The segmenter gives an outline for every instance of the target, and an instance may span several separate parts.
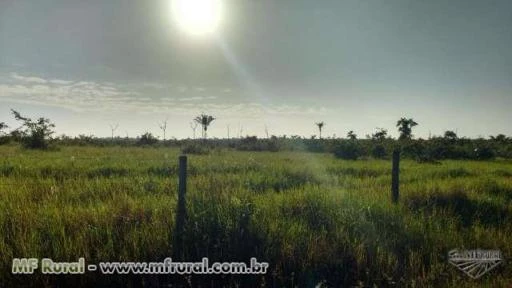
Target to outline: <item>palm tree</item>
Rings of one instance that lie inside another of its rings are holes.
[[[215,119],[214,117],[209,115],[204,114],[200,114],[202,115],[196,117],[194,120],[197,123],[203,126],[203,138],[206,139],[207,135],[207,131],[208,127]]]
[[[397,121],[396,127],[400,127],[398,129],[400,133],[399,139],[401,140],[406,139],[411,139],[412,137],[412,127],[416,126],[419,124],[416,122],[411,118],[408,119],[403,117],[401,119]]]
[[[347,138],[349,138],[351,140],[355,140],[357,139],[357,135],[355,134],[353,130],[349,131],[347,134]]]
[[[317,122],[316,125],[318,126],[319,132],[319,139],[323,138],[322,137],[322,128],[323,128],[325,124],[322,120],[322,122]]]
[[[503,143],[507,141],[507,139],[506,135],[502,134],[497,134],[499,135],[493,136],[491,134],[490,139],[493,141],[497,142],[501,142]]]

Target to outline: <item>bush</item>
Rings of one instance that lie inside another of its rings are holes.
[[[10,141],[11,140],[9,136],[0,136],[0,145],[8,144]]]
[[[381,159],[385,158],[387,155],[387,154],[386,150],[384,146],[380,144],[377,144],[372,150],[372,155],[374,158]]]
[[[282,149],[281,148],[278,140],[274,137],[270,139],[259,139],[255,136],[248,136],[243,138],[238,142],[231,142],[228,146],[240,151],[265,151],[276,152]]]
[[[248,136],[246,137],[241,139],[239,144],[236,148],[237,150],[246,151],[263,151],[265,147],[264,146],[261,140],[259,142],[256,136]]]
[[[186,154],[192,154],[201,155],[208,154],[210,153],[210,149],[207,147],[199,145],[195,143],[193,143],[191,144],[186,145],[181,149],[181,153]]]
[[[482,146],[484,147],[477,148],[473,151],[475,152],[474,158],[478,160],[489,160],[495,158],[495,153],[493,149],[487,146]]]
[[[158,142],[158,139],[151,134],[152,133],[147,132],[141,136],[138,140],[137,144],[140,145],[152,145]]]
[[[54,134],[53,128],[55,128],[55,124],[51,123],[49,119],[40,117],[38,120],[34,121],[29,118],[21,116],[20,113],[14,110],[11,110],[16,120],[23,121],[23,131],[21,128],[14,131],[21,140],[22,145],[26,148],[31,149],[47,149],[49,146],[49,140],[51,139],[51,135]]]
[[[273,152],[277,152],[281,150],[281,148],[277,139],[271,138],[272,139],[268,140],[268,151]]]
[[[402,145],[402,154],[406,157],[412,158],[414,159],[418,159],[422,157],[426,154],[427,147],[426,146],[423,142],[417,141],[409,140]]]
[[[357,160],[361,155],[361,149],[356,141],[347,141],[339,144],[334,150],[334,156],[337,158],[348,160]]]
[[[9,143],[10,139],[2,130],[3,130],[9,127],[3,122],[0,122],[0,145]]]

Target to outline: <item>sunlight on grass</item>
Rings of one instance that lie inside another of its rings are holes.
[[[381,160],[346,161],[334,159],[331,155],[293,152],[263,153],[221,151],[215,154],[189,156],[189,188],[187,202],[189,219],[184,236],[188,244],[185,254],[192,261],[207,256],[213,261],[246,261],[251,257],[270,262],[273,273],[268,280],[283,286],[325,282],[336,287],[353,283],[382,286],[397,282],[404,285],[422,287],[432,286],[473,287],[472,283],[446,262],[446,253],[453,248],[500,249],[504,255],[512,255],[512,246],[509,241],[512,230],[510,199],[512,199],[511,164],[503,162],[444,161],[441,165],[420,164],[405,159],[402,164],[400,205],[390,204],[390,162]],[[172,242],[176,202],[177,174],[176,164],[179,151],[175,149],[113,148],[64,148],[58,152],[19,151],[11,147],[1,147],[0,154],[4,159],[0,164],[0,255],[4,272],[9,271],[12,257],[50,257],[64,261],[83,256],[90,262],[109,261],[158,261],[172,254]],[[502,286],[512,274],[511,267],[505,266],[491,277],[482,279],[479,285]],[[248,283],[244,279],[233,277],[229,285]],[[5,272],[2,278],[13,277]]]

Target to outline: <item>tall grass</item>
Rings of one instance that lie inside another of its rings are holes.
[[[26,283],[30,286],[77,285],[91,284],[117,286],[161,285],[176,281],[194,286],[250,287],[255,286],[291,287],[311,287],[321,283],[327,287],[357,286],[364,287],[505,287],[512,277],[510,265],[501,266],[479,280],[471,280],[447,262],[447,252],[452,249],[500,249],[505,257],[512,255],[511,233],[512,163],[505,161],[482,162],[466,161],[443,161],[441,165],[421,164],[406,160],[401,163],[401,192],[399,205],[390,204],[390,162],[382,160],[343,161],[327,154],[296,152],[248,152],[219,150],[214,153],[189,156],[189,173],[187,197],[188,220],[184,236],[186,259],[192,261],[208,256],[211,261],[249,261],[250,256],[270,263],[271,272],[264,276],[195,276],[186,278],[146,276],[105,276],[90,272],[82,276],[52,277],[40,274],[14,276],[10,274],[12,257],[52,258],[57,261],[74,261],[83,256],[89,264],[104,261],[161,261],[173,253],[172,241],[177,197],[177,160],[180,150],[167,148],[65,147],[56,152],[25,151],[14,146],[0,147],[0,255],[2,270],[0,286],[5,287]]]

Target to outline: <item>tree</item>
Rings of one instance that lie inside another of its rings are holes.
[[[190,127],[192,128],[193,132],[193,139],[196,139],[196,131],[198,124],[199,123],[194,122],[190,122]]]
[[[352,130],[347,133],[347,138],[349,138],[351,140],[355,140],[357,139],[357,135],[353,132],[355,131],[353,131]]]
[[[114,132],[118,129],[119,125],[120,124],[110,124],[111,132],[111,139],[114,140]]]
[[[165,121],[164,121],[160,124],[159,125],[160,128],[163,132],[163,141],[167,140],[166,139],[166,132],[168,120],[167,117]]]
[[[30,149],[48,149],[48,141],[54,133],[53,129],[55,126],[49,119],[41,117],[37,120],[33,120],[29,118],[21,116],[21,114],[15,110],[11,109],[11,111],[17,121],[21,121],[23,122],[22,126],[13,131],[13,135],[16,134],[22,142],[23,146]]]
[[[7,126],[4,122],[0,122],[0,136],[3,132],[1,131],[8,128],[8,124]]]
[[[453,131],[447,130],[449,131],[445,131],[444,136],[445,139],[453,141],[458,139],[457,134]]]
[[[381,141],[385,139],[387,135],[387,130],[383,128],[377,128],[377,132],[373,133],[371,137],[372,140],[376,140]]]
[[[412,127],[416,126],[419,124],[416,122],[411,118],[408,119],[403,117],[399,120],[398,119],[396,126],[400,128],[398,128],[400,135],[399,139],[402,140],[407,139],[411,139],[413,135],[412,134]]]
[[[200,114],[202,115],[196,117],[194,120],[194,121],[202,126],[203,138],[206,139],[207,137],[207,131],[208,127],[215,119],[214,117],[209,115],[204,114]]]
[[[158,139],[151,134],[150,132],[147,132],[142,135],[141,136],[138,141],[138,145],[152,145],[158,142]]]
[[[242,137],[243,133],[243,127],[239,122],[238,124],[238,137],[240,140],[243,136]]]
[[[342,140],[344,141],[340,143],[335,147],[333,152],[335,157],[338,158],[348,160],[356,160],[362,155],[362,151],[360,146],[358,142],[356,141],[350,141]]]
[[[319,139],[323,138],[322,137],[322,129],[325,125],[326,124],[322,121],[323,122],[317,122],[316,125],[318,126],[319,132]]]
[[[7,133],[1,131],[4,129],[8,128],[8,127],[4,122],[0,122],[0,145],[8,143],[10,141],[10,137],[6,137]]]
[[[497,134],[499,135],[493,136],[491,134],[490,139],[493,141],[501,143],[505,143],[507,140],[507,139],[506,135],[502,134]]]

